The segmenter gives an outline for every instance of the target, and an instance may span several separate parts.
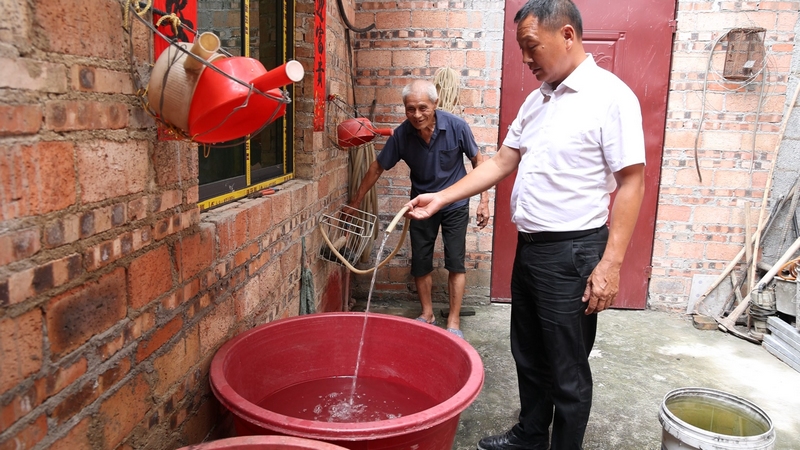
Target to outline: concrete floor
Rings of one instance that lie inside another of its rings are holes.
[[[701,331],[694,328],[687,316],[663,312],[611,310],[600,314],[598,336],[591,357],[594,381],[593,407],[584,442],[585,450],[660,450],[662,429],[658,416],[664,396],[673,389],[688,387],[704,387],[724,391],[749,400],[764,410],[773,422],[777,436],[775,450],[800,450],[800,374],[759,346],[718,331]],[[483,360],[485,375],[484,387],[475,402],[462,413],[453,450],[473,450],[481,437],[506,431],[515,423],[519,409],[515,369],[509,346],[509,304],[471,305],[476,315],[462,317],[462,327],[466,340],[476,348]],[[417,303],[373,300],[370,311],[416,318],[419,311]],[[445,305],[436,305],[435,309],[440,326],[445,322],[439,313]],[[363,310],[365,305],[357,304],[355,310]]]

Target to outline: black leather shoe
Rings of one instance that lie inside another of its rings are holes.
[[[532,450],[547,449],[547,443],[543,446],[530,443],[524,441],[514,434],[513,429],[512,429],[502,434],[486,437],[480,440],[477,445],[477,450]]]

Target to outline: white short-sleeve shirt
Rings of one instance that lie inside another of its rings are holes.
[[[645,149],[640,105],[633,91],[612,73],[597,66],[590,54],[554,91],[546,82],[529,95],[521,107],[504,140],[504,146],[521,151],[521,159],[511,197],[511,218],[521,232],[559,231],[576,231],[600,227],[607,222],[610,194],[617,188],[613,173],[628,166],[645,163]]]

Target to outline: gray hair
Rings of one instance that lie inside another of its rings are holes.
[[[570,0],[528,0],[524,6],[517,12],[514,18],[514,23],[518,23],[529,16],[535,17],[543,28],[550,30],[556,30],[564,25],[569,24],[574,28],[578,38],[582,39],[582,19],[579,11],[575,4]]]
[[[412,93],[425,93],[433,104],[438,101],[438,93],[435,86],[432,82],[425,80],[414,80],[403,88],[401,95],[403,103],[405,103],[408,96]]]

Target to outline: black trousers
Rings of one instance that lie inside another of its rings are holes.
[[[608,229],[604,226],[588,236],[551,242],[527,242],[519,236],[512,276],[511,347],[517,370],[521,407],[519,421],[514,430],[516,434],[534,444],[534,448],[560,450],[581,448],[592,402],[592,378],[588,357],[594,342],[597,326],[597,314],[584,315],[587,304],[581,301],[588,277],[601,258],[608,238]],[[552,437],[548,431],[552,422]]]

